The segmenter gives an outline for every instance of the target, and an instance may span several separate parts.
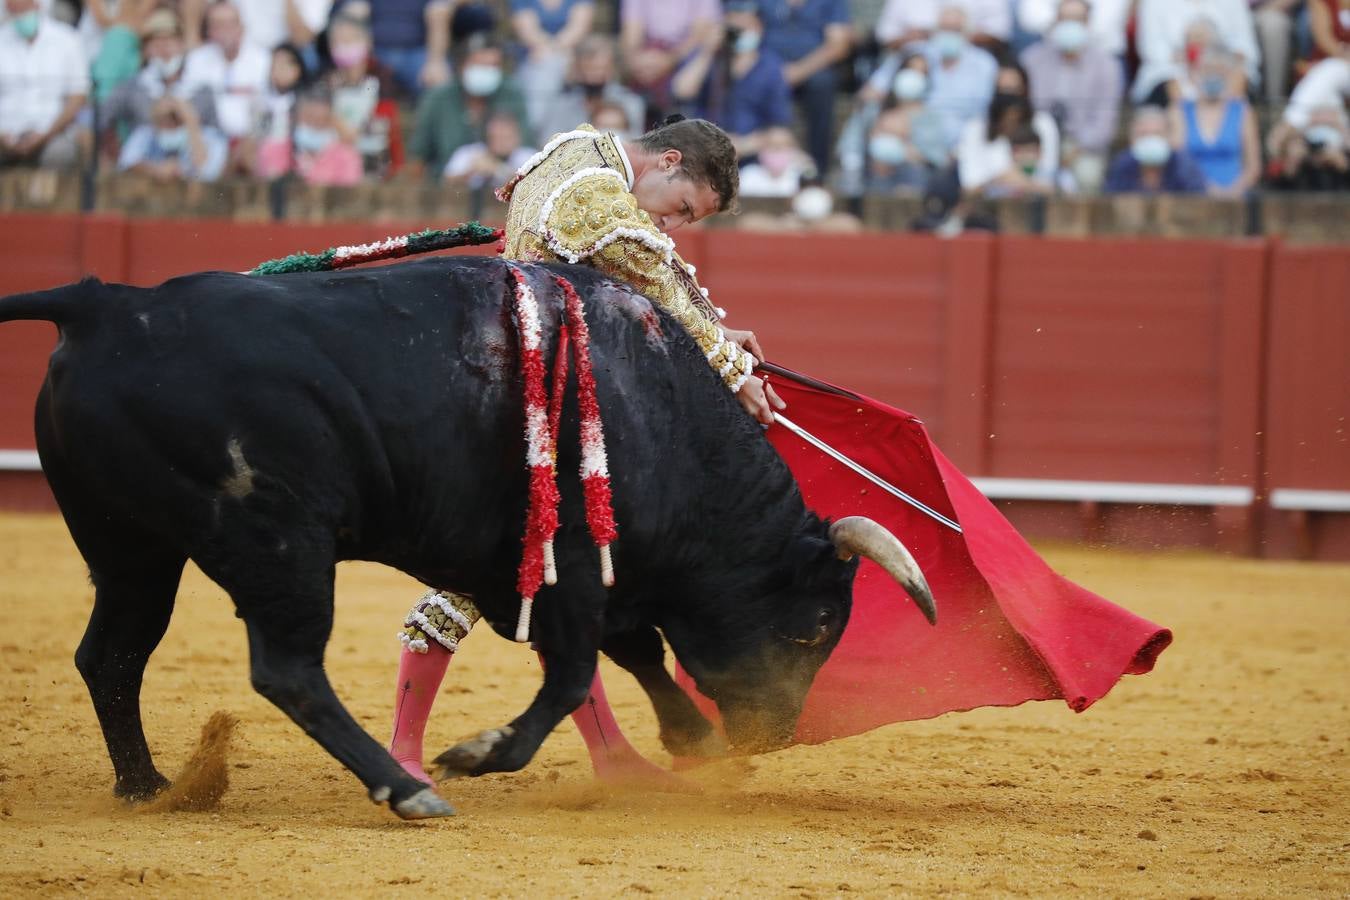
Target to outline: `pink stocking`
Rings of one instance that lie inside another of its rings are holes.
[[[400,655],[393,736],[390,745],[390,754],[410,775],[429,784],[434,782],[425,772],[422,765],[424,733],[436,695],[453,654],[432,639],[425,653],[414,652],[404,647]]]
[[[635,750],[621,731],[606,696],[598,668],[586,699],[580,707],[572,713],[572,719],[588,748],[596,777],[605,782],[665,791],[689,791],[695,789],[692,785],[645,759]]]

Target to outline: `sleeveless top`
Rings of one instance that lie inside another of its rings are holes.
[[[1201,170],[1208,184],[1219,187],[1228,187],[1238,179],[1242,169],[1242,125],[1244,108],[1241,100],[1231,99],[1226,102],[1220,126],[1212,141],[1207,141],[1202,133],[1198,119],[1196,100],[1183,100],[1182,107],[1186,131],[1186,152]]]

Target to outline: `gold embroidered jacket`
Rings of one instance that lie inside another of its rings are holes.
[[[674,241],[657,228],[631,192],[633,172],[617,139],[583,124],[577,130],[556,136],[497,194],[508,205],[504,256],[524,261],[562,261],[589,264],[617,280],[629,283],[667,311],[694,337],[709,362],[733,391],[739,390],[753,370],[754,358],[728,339],[718,324],[721,317],[695,279],[695,271],[674,252]]]

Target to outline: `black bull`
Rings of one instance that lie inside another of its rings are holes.
[[[526,501],[522,392],[510,275],[505,262],[456,257],[341,273],[258,277],[204,272],[145,289],[94,281],[0,300],[0,318],[55,321],[61,332],[36,408],[36,437],[43,468],[96,588],[95,609],[76,656],[105,736],[121,797],[144,798],[166,785],[149,754],[140,719],[139,691],[146,662],[166,630],[187,558],[229,593],[247,629],[253,685],[402,816],[436,814],[439,801],[352,720],[329,685],[322,662],[332,623],[335,562],[368,559],[403,570],[431,586],[470,595],[496,631],[511,635],[520,604],[515,584]],[[556,539],[559,582],[537,598],[532,635],[546,664],[542,688],[522,716],[442,755],[442,769],[471,774],[520,769],[550,732],[585,696],[601,649],[636,676],[653,701],[667,748],[686,753],[711,744],[711,727],[665,673],[661,634],[704,693],[718,702],[731,745],[746,752],[780,745],[789,739],[810,682],[837,642],[849,617],[856,553],[885,557],[887,536],[864,519],[846,536],[808,511],[789,471],[680,327],[643,298],[588,269],[525,267],[540,300],[546,359],[552,359],[562,301],[551,275],[564,274],[585,298],[620,531],[614,554],[617,586],[605,590],[582,513],[575,400],[566,405],[558,443],[562,523]],[[902,559],[888,566],[932,613],[922,576]]]

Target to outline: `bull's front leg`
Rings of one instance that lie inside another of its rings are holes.
[[[633,675],[648,696],[659,723],[661,741],[666,750],[676,757],[708,757],[725,755],[727,748],[723,738],[697,708],[687,693],[674,682],[664,665],[664,645],[658,631],[652,627],[644,628],[609,636],[602,646],[603,651],[618,665]]]
[[[533,632],[544,667],[544,684],[526,711],[506,726],[487,730],[439,755],[433,762],[430,774],[436,779],[520,770],[531,760],[545,739],[564,718],[580,706],[587,696],[596,669],[600,628],[597,614],[590,611],[602,608],[603,595],[592,603],[546,594],[536,603]]]

